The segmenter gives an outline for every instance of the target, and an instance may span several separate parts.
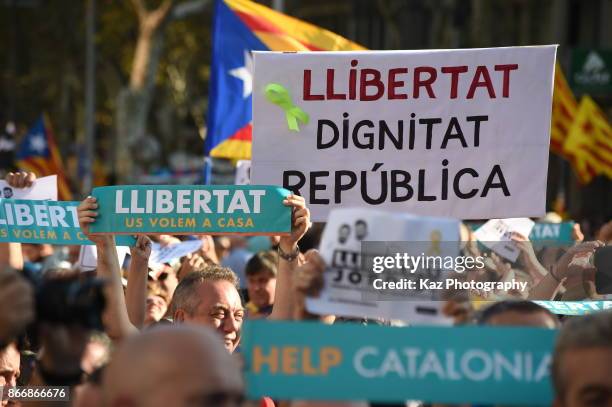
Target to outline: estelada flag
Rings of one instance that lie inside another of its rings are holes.
[[[58,189],[58,200],[72,200],[72,194],[68,184],[59,150],[55,142],[51,127],[44,114],[42,115],[29,130],[20,143],[17,149],[17,167],[25,171],[33,172],[39,177],[50,175],[57,175]]]
[[[564,145],[565,154],[572,156],[574,169],[580,182],[584,184],[589,183],[595,175],[604,175],[612,179],[612,128],[604,114],[590,96],[586,95],[582,97],[576,117]]]
[[[251,51],[324,51],[363,50],[364,48],[332,32],[288,16],[249,0],[217,0],[215,4],[213,38],[212,61],[209,91],[209,106],[207,118],[208,129],[205,144],[205,154],[214,157],[236,159],[251,159],[252,123],[252,60]]]

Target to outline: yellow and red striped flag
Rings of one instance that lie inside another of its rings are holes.
[[[590,96],[584,95],[581,100],[577,114],[568,136],[564,143],[564,152],[573,157],[573,165],[579,180],[584,184],[588,183],[597,175],[604,175],[612,179],[612,128],[604,114]]]
[[[567,82],[560,65],[556,63],[555,71],[553,97],[551,132],[551,138],[550,149],[557,154],[571,161],[572,157],[567,157],[564,151],[564,145],[565,141],[568,136],[577,113],[578,109],[578,104]]]
[[[329,51],[364,50],[365,48],[330,31],[289,16],[249,0],[224,0],[225,3],[270,50],[275,51]]]

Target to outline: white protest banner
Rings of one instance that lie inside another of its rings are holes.
[[[97,251],[96,246],[92,245],[83,245],[80,250],[78,263],[80,271],[89,271],[93,270],[97,268]],[[121,266],[125,260],[126,255],[129,254],[129,246],[116,246],[119,264]]]
[[[57,200],[57,175],[52,175],[36,179],[31,187],[27,188],[12,188],[5,180],[0,180],[0,198],[13,199],[40,200]]]
[[[319,297],[307,299],[307,307],[310,312],[321,314],[331,314],[343,316],[394,319],[416,322],[411,317],[421,322],[429,311],[430,320],[442,321],[444,319],[437,310],[436,306],[424,301],[437,298],[436,290],[420,289],[399,289],[389,295],[389,290],[383,301],[378,300],[380,280],[388,281],[390,276],[386,274],[373,274],[368,268],[365,257],[391,253],[404,253],[415,258],[457,256],[459,249],[459,221],[452,219],[426,217],[364,209],[333,209],[323,234],[319,250],[328,267],[324,275],[325,285]],[[432,280],[442,278],[444,271],[435,270],[436,275],[426,276]],[[382,246],[367,246],[373,242],[382,244]]]
[[[511,261],[515,262],[519,256],[520,252],[517,246],[511,239],[511,233],[516,232],[526,237],[529,236],[535,224],[530,218],[512,218],[510,219],[491,219],[474,232],[474,236],[487,247],[498,254]]]
[[[169,263],[176,259],[177,259],[192,253],[200,249],[202,245],[202,241],[198,239],[199,240],[192,240],[166,246],[162,246],[158,244],[153,244],[151,255],[149,262],[153,267],[160,264]]]
[[[482,49],[295,53],[254,52],[252,184],[282,185],[287,189],[300,192],[307,200],[314,221],[325,221],[330,209],[349,206],[381,209],[424,215],[474,219],[544,215],[555,55],[557,46],[537,46]]]
[[[251,185],[251,160],[239,160],[236,165],[236,170],[235,185]]]

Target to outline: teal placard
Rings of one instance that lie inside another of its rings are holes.
[[[0,199],[0,242],[15,242],[40,244],[45,243],[59,245],[93,245],[94,243],[87,239],[79,227],[77,213],[77,208],[80,202],[72,201],[15,200],[11,199]],[[117,237],[117,245],[124,246],[133,246],[135,239],[130,236]]]
[[[566,222],[556,223],[549,223],[539,222],[535,224],[529,236],[529,240],[535,243],[543,243],[570,244],[568,245],[574,244],[572,233],[575,222],[571,221]],[[466,224],[473,232],[483,225],[483,223],[471,222]]]
[[[279,187],[269,186],[240,186],[236,185],[216,186],[154,186],[142,185],[140,186],[118,186],[94,188],[92,195],[97,198],[99,206],[96,222],[91,226],[91,233],[133,234],[137,233],[156,234],[220,234],[271,235],[291,233],[291,208],[283,205],[282,201],[290,192]]]
[[[575,316],[589,314],[606,310],[612,310],[612,301],[599,300],[601,301],[532,301],[535,303],[550,310],[553,314]]]
[[[248,396],[255,399],[264,396],[281,399],[335,400],[364,400],[384,402],[400,402],[408,400],[454,404],[550,405],[552,400],[549,370],[556,331],[536,328],[494,327],[411,327],[403,328],[349,324],[324,325],[315,323],[294,323],[254,320],[245,322],[242,351],[244,355]]]
[[[552,223],[536,223],[533,228],[528,238],[533,242],[553,242],[561,244],[575,244],[572,235],[573,229],[575,222],[569,221],[570,222]]]

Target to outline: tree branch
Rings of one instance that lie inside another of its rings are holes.
[[[143,2],[143,0],[131,0],[131,2],[140,21],[141,21],[145,18],[147,14],[147,10]]]
[[[162,4],[156,9],[148,14],[147,18],[149,26],[153,28],[153,31],[159,27],[169,14],[173,6],[173,0],[164,0]]]

